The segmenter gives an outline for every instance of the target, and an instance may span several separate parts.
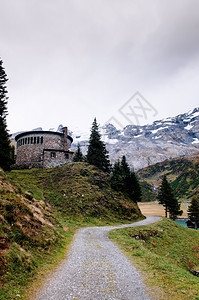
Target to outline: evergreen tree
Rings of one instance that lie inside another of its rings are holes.
[[[140,186],[139,181],[134,171],[131,171],[124,155],[122,158],[121,164],[119,160],[114,164],[111,175],[111,185],[115,190],[120,191],[122,192],[134,202],[138,202],[141,201],[141,195],[142,195]]]
[[[121,165],[120,161],[119,160],[115,162],[113,167],[112,170],[110,179],[111,185],[112,188],[117,191],[124,191],[124,182],[122,174]]]
[[[12,151],[11,149],[8,131],[7,130],[6,118],[7,114],[7,100],[8,100],[6,87],[7,77],[4,69],[2,60],[0,60],[0,167],[4,169],[5,170],[9,170],[10,166],[13,162],[11,156]]]
[[[102,140],[101,142],[101,137],[99,131],[99,127],[95,118],[93,123],[92,126],[91,131],[88,148],[86,159],[89,164],[94,165],[100,169],[105,172],[110,172],[110,162],[108,157],[108,153],[106,149],[105,145]]]
[[[137,202],[141,201],[141,195],[142,195],[140,186],[139,181],[134,171],[130,170],[130,168],[126,160],[126,158],[124,155],[122,158],[121,165],[121,169],[123,180],[124,191],[132,201]]]
[[[132,200],[133,201],[137,203],[137,202],[141,202],[142,193],[140,184],[138,179],[134,171],[131,171],[128,185],[127,190],[127,191],[129,195],[129,196]]]
[[[75,153],[73,157],[73,161],[76,162],[82,162],[84,159],[83,155],[81,151],[80,144],[78,143],[77,147],[77,151]]]
[[[167,180],[166,175],[164,175],[160,186],[158,194],[158,198],[159,204],[161,204],[164,206],[165,210],[165,217],[167,217],[169,211],[169,217],[173,219],[175,219],[177,216],[182,214],[182,210],[180,210],[180,205],[175,197],[171,186]]]
[[[196,230],[199,226],[199,198],[196,196],[194,196],[191,201],[191,202],[189,206],[189,216],[191,221],[195,223],[195,228]]]
[[[129,177],[131,172],[128,164],[126,160],[126,158],[127,157],[123,156],[121,162],[121,169],[122,175],[124,179]]]

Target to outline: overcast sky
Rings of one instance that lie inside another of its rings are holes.
[[[0,56],[3,61],[9,81],[8,86],[9,100],[8,107],[9,115],[7,119],[8,129],[13,132],[41,127],[46,130],[53,128],[57,129],[59,124],[67,125],[71,130],[89,130],[94,118],[102,125],[110,119],[124,127],[130,118],[131,123],[138,124],[150,123],[154,120],[176,115],[191,110],[199,105],[199,0],[193,0],[55,0],[0,0],[1,9],[0,28]],[[127,102],[137,91],[144,97],[138,101],[135,97]],[[140,102],[149,110],[142,113],[139,107]],[[122,115],[121,107],[127,110]],[[128,113],[128,119],[124,116]],[[140,118],[134,118],[135,114]]]

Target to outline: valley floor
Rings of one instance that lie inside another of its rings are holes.
[[[148,216],[152,216],[150,215],[156,216],[160,216],[164,217],[165,215],[164,207],[161,205],[156,201],[152,202],[139,202],[138,205],[143,215]],[[180,218],[187,218],[187,205],[186,203],[182,203],[181,206],[181,208],[183,211],[182,217],[181,215]]]

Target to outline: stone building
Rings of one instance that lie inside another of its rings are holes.
[[[25,168],[34,168],[32,167],[41,168],[46,168],[58,166],[72,161],[73,152],[70,151],[70,147],[73,140],[71,136],[68,135],[67,131],[67,127],[63,127],[62,132],[44,131],[31,131],[25,132],[18,134],[15,138],[17,144],[16,163],[16,167]]]

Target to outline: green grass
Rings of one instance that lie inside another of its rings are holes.
[[[110,238],[114,241],[127,253],[128,253],[133,261],[142,272],[144,276],[146,284],[157,287],[160,292],[157,299],[199,299],[199,278],[191,274],[190,271],[194,269],[199,271],[199,233],[192,229],[185,228],[167,219],[163,219],[162,221],[149,226],[122,229],[111,231],[109,234]],[[137,235],[140,239],[135,239]]]
[[[90,218],[102,219],[107,222],[116,222],[126,220],[130,221],[142,216],[137,206],[131,201],[125,198],[123,194],[112,190],[110,183],[109,176],[100,171],[93,166],[83,163],[72,163],[61,167],[44,170],[35,169],[29,170],[12,171],[9,175],[13,182],[23,188],[29,191],[36,200],[42,199],[49,202],[50,204],[64,216],[69,215],[77,220],[80,218],[86,220]]]
[[[29,242],[29,245],[22,248],[20,245],[14,242],[4,256],[4,259],[6,263],[6,269],[7,273],[3,277],[3,283],[1,287],[0,294],[0,299],[18,299],[18,294],[24,299],[29,299],[30,295],[34,289],[35,285],[33,282],[36,282],[37,287],[40,284],[46,274],[51,270],[63,259],[66,254],[67,249],[71,241],[77,226],[68,226],[66,231],[62,229],[64,228],[60,228],[59,231],[62,235],[61,239],[57,240],[57,243],[50,246],[42,247],[44,246],[36,247]]]

